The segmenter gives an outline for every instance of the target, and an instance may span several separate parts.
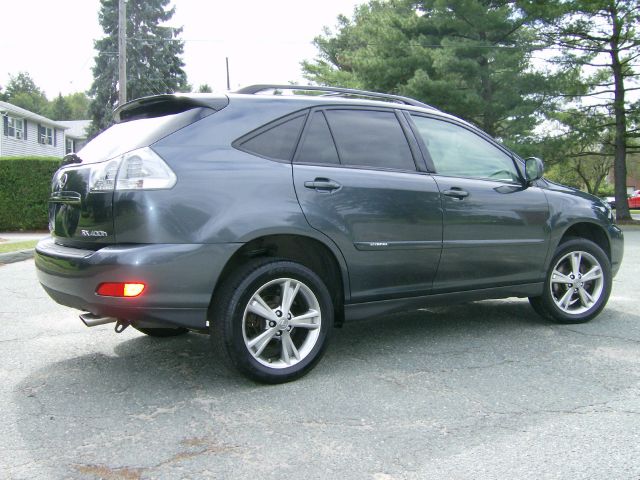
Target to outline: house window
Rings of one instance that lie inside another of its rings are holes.
[[[24,120],[22,119],[12,117],[8,117],[7,128],[7,135],[11,137],[18,139],[24,139]]]
[[[47,145],[52,145],[54,144],[53,135],[53,129],[49,127],[40,126],[39,133],[39,143]]]
[[[65,154],[67,154],[75,152],[75,141],[72,139],[67,137],[65,143]]]

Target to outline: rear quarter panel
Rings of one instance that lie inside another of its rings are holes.
[[[292,231],[310,229],[297,202],[293,186],[291,164],[265,159],[236,150],[231,145],[233,140],[267,122],[307,106],[302,102],[294,105],[260,100],[260,108],[253,109],[237,100],[241,105],[233,104],[219,112],[174,133],[151,146],[170,166],[177,176],[177,183],[171,190],[116,192],[114,198],[114,219],[118,243],[219,243],[248,241],[260,232],[264,234],[275,233],[274,226],[287,226]]]

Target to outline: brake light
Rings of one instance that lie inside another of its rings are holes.
[[[177,178],[173,172],[169,167],[154,151],[147,147],[123,155],[118,173],[115,190],[138,190],[161,189],[170,189],[175,185]]]
[[[113,191],[115,186],[116,177],[120,163],[120,159],[113,159],[106,162],[97,163],[91,166],[90,185],[90,191]]]
[[[142,294],[145,288],[145,284],[141,283],[117,283],[101,283],[96,290],[96,294],[101,296],[122,297],[136,297]]]
[[[175,185],[177,177],[168,165],[149,147],[145,147],[130,152],[105,162],[93,164],[91,173],[90,186],[90,191],[107,191],[169,189]]]

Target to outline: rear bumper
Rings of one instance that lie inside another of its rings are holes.
[[[96,251],[64,247],[55,244],[49,237],[36,245],[35,258],[38,278],[44,289],[57,303],[98,315],[115,317],[133,321],[147,321],[198,329],[205,328],[209,303],[218,278],[226,262],[241,245],[236,243],[218,244],[180,244],[120,245],[108,246]],[[95,294],[97,286],[104,282],[142,282],[147,286],[141,297],[129,298],[103,297]]]

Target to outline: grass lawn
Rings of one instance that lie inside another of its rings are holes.
[[[39,240],[29,240],[31,241],[26,241],[10,243],[4,243],[0,244],[0,254],[5,253],[12,252],[34,248],[36,244],[37,244]]]

